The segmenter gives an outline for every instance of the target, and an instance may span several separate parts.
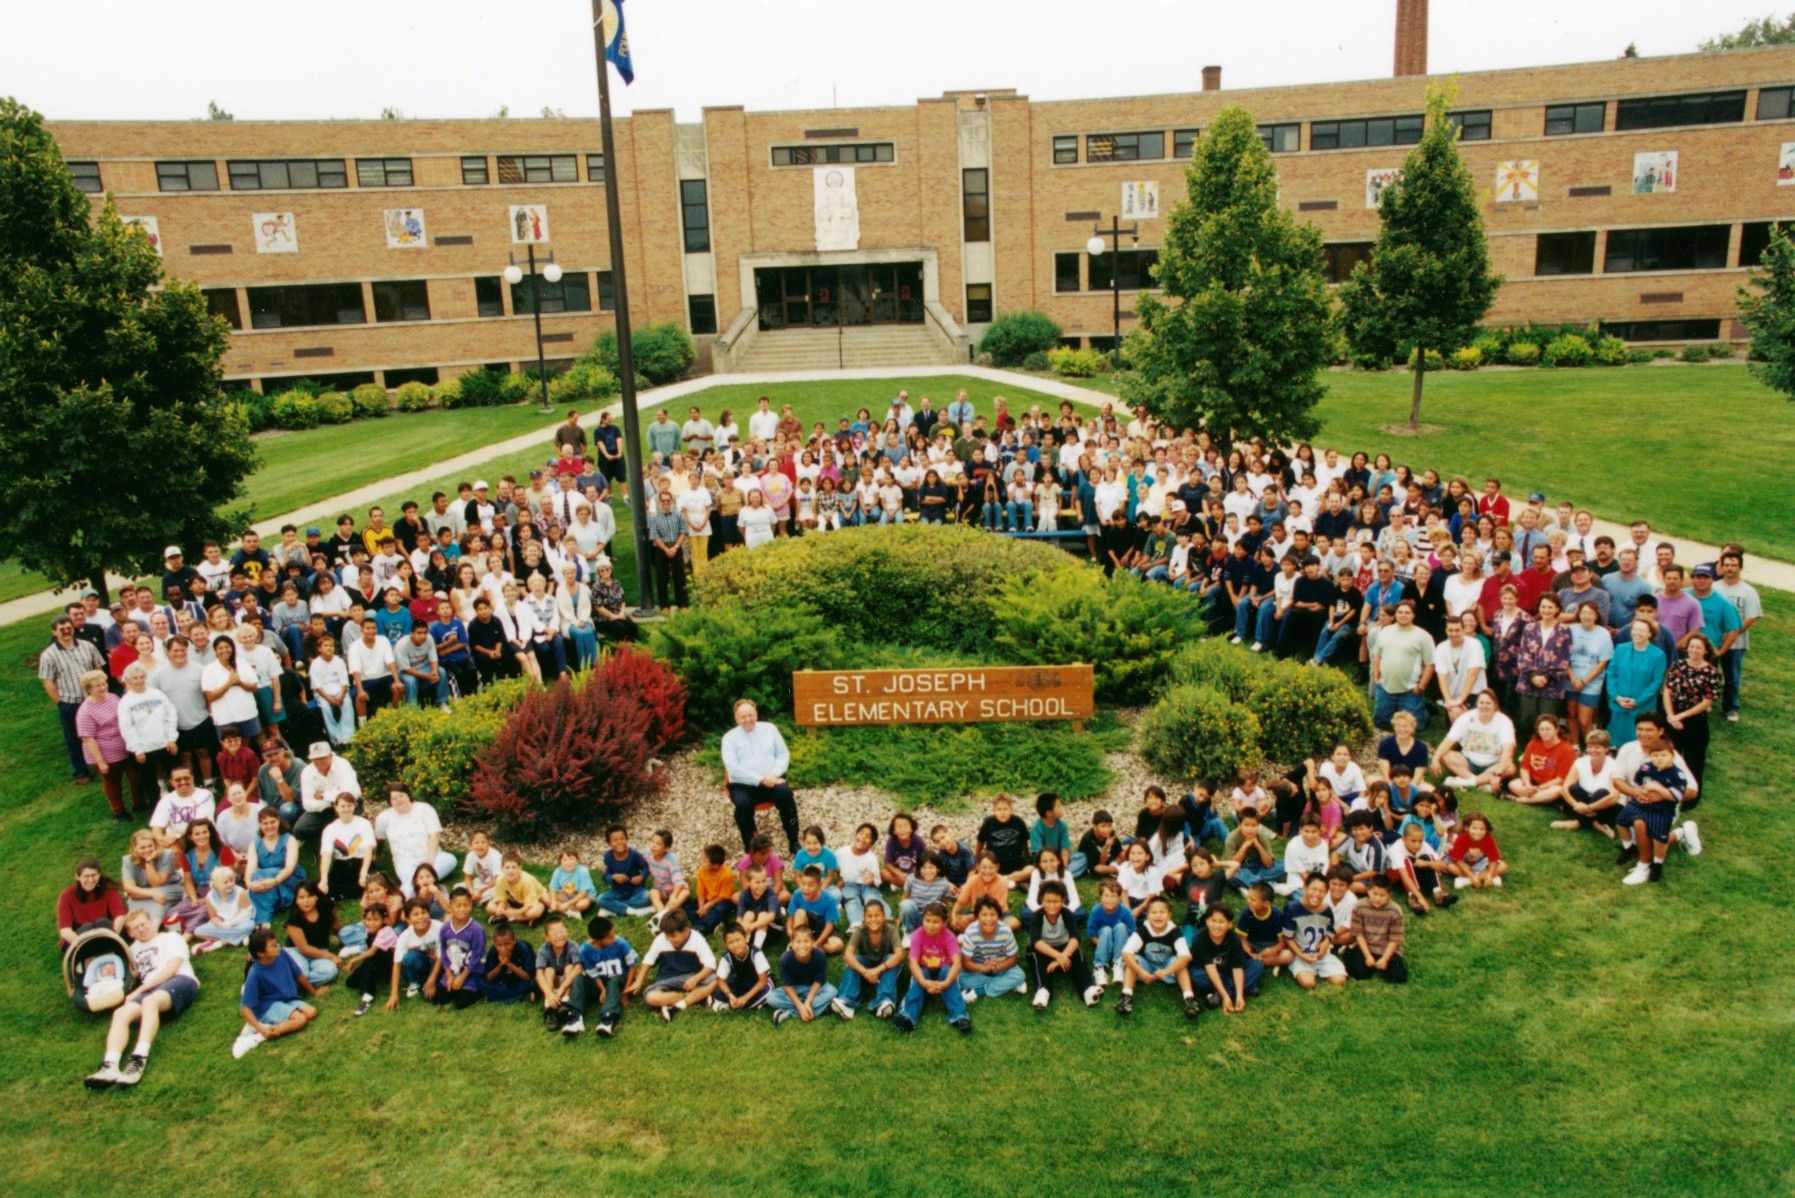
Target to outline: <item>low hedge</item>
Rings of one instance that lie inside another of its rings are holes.
[[[986,329],[977,347],[978,354],[989,355],[993,366],[1012,367],[1023,363],[1034,354],[1046,354],[1057,346],[1062,332],[1060,325],[1049,316],[1037,310],[1021,310],[998,315]]]
[[[651,627],[649,649],[684,681],[687,691],[685,710],[696,726],[725,729],[732,724],[734,703],[743,698],[752,699],[769,719],[789,714],[792,708],[791,672],[798,669],[830,669],[859,664],[841,635],[813,610],[802,604],[770,605],[752,610],[740,603],[724,601],[691,608]],[[746,552],[729,556],[748,557]]]
[[[1217,638],[1181,648],[1171,662],[1170,676],[1174,686],[1208,690],[1256,714],[1259,751],[1265,759],[1290,765],[1312,756],[1324,756],[1340,741],[1357,746],[1372,734],[1369,706],[1362,690],[1337,670],[1309,668],[1298,662],[1250,654]]]
[[[1177,780],[1201,779],[1218,783],[1235,778],[1242,769],[1256,769],[1262,761],[1260,721],[1252,710],[1211,687],[1177,684],[1144,713],[1136,732],[1143,757],[1159,774]]]
[[[990,645],[1003,660],[1020,664],[1062,664],[1069,660],[1088,661],[1094,665],[1097,699],[1108,704],[1137,705],[1149,701],[1164,682],[1180,643],[1197,631],[1196,606],[1189,596],[1168,587],[1145,584],[1125,574],[1107,579],[1092,567],[1079,567],[1011,578],[990,601],[996,631]]]

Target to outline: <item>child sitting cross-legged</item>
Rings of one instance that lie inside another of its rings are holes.
[[[770,967],[763,952],[752,946],[747,933],[739,923],[731,921],[723,929],[725,952],[718,960],[716,990],[709,1000],[712,1011],[720,1012],[750,1010],[766,1005],[772,992]]]
[[[1086,1006],[1096,1006],[1102,994],[1081,951],[1079,922],[1067,903],[1067,884],[1056,879],[1039,884],[1039,909],[1029,913],[1030,957],[1035,988],[1032,1003],[1036,1010],[1045,1010],[1051,1001],[1053,984],[1057,979],[1070,978],[1075,992],[1081,995]]]
[[[1368,882],[1366,899],[1354,906],[1351,922],[1354,943],[1341,953],[1349,974],[1356,981],[1380,976],[1388,983],[1400,984],[1409,980],[1402,952],[1404,941],[1404,918],[1399,907],[1391,901],[1392,883],[1388,877],[1378,877]]]
[[[507,920],[493,920],[489,926],[488,947],[478,985],[487,1001],[502,1005],[513,1005],[534,994],[537,987],[535,974],[536,954],[531,946],[517,937],[515,927]]]
[[[1116,1005],[1117,1014],[1127,1016],[1133,1012],[1136,984],[1177,983],[1181,990],[1186,1018],[1197,1019],[1201,1009],[1193,991],[1189,968],[1191,958],[1189,945],[1178,926],[1172,922],[1171,902],[1163,895],[1155,895],[1145,906],[1144,917],[1124,947],[1122,955],[1123,976],[1122,993]]]
[[[557,867],[551,876],[545,897],[547,910],[569,916],[584,915],[597,901],[597,890],[589,868],[581,862],[578,850],[570,845],[561,849],[557,857]]]
[[[1247,995],[1256,993],[1264,968],[1247,950],[1233,923],[1233,912],[1226,903],[1211,906],[1205,913],[1202,930],[1191,944],[1192,964],[1196,987],[1202,990],[1205,1004],[1230,1014],[1243,1013]]]
[[[1462,828],[1455,837],[1448,855],[1449,864],[1457,875],[1453,884],[1456,889],[1501,887],[1508,867],[1495,842],[1489,817],[1479,812],[1472,812],[1465,817]]]
[[[1020,951],[1014,934],[1003,922],[1001,909],[994,899],[985,898],[978,901],[974,923],[959,935],[962,954],[961,996],[969,1005],[981,997],[995,998],[1021,989],[1026,982],[1019,964]]]
[[[947,926],[948,913],[944,905],[937,902],[924,909],[922,924],[909,938],[909,965],[911,980],[900,1012],[893,1016],[892,1023],[900,1032],[914,1032],[928,996],[941,998],[950,1025],[963,1034],[970,1033],[971,1027],[959,983],[963,965],[959,943]]]
[[[861,923],[849,936],[838,995],[831,1009],[841,1018],[849,1020],[862,1005],[862,992],[870,988],[873,996],[864,1002],[877,1018],[890,1019],[896,1008],[898,982],[905,962],[905,948],[897,928],[889,918],[883,901],[875,897],[864,904]]]
[[[658,1012],[663,1021],[671,1023],[676,1013],[707,999],[715,987],[716,960],[713,952],[705,940],[694,933],[684,912],[675,908],[662,917],[660,930],[637,969],[626,994],[643,993],[649,969],[658,966],[657,976],[652,984],[646,986],[644,1001],[649,1008]]]
[[[800,924],[790,930],[788,950],[780,957],[779,984],[768,998],[767,1005],[773,1009],[773,1023],[776,1028],[795,1017],[804,1022],[811,1022],[834,1002],[837,990],[827,982],[827,955],[817,948],[811,928],[805,924]],[[812,865],[804,877],[805,884],[820,880],[820,868]]]
[[[300,999],[301,992],[316,998],[326,992],[329,987],[315,988],[303,972],[284,951],[270,929],[256,929],[249,937],[250,963],[241,992],[240,1009],[246,1023],[232,1046],[232,1056],[239,1059],[266,1040],[296,1033],[318,1016],[316,1008]]]
[[[818,952],[827,955],[840,953],[845,945],[836,931],[841,919],[838,902],[823,888],[823,869],[815,864],[805,867],[799,879],[799,891],[791,897],[787,912],[786,929],[789,936],[800,928],[809,929]]]
[[[539,921],[548,910],[549,891],[535,877],[524,870],[521,856],[512,850],[503,854],[500,876],[494,887],[486,909],[491,917],[529,924]]]

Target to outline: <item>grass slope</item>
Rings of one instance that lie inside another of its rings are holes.
[[[0,945],[0,1135],[21,1146],[6,1183],[9,1193],[141,1192],[144,1163],[178,1145],[185,1193],[239,1193],[231,1162],[248,1159],[301,1193],[438,1187],[446,1163],[472,1192],[561,1184],[575,1167],[595,1192],[690,1191],[1011,1194],[1025,1175],[1039,1193],[1133,1190],[1538,1192],[1637,1193],[1645,1177],[1665,1193],[1784,1194],[1795,1182],[1788,870],[1795,838],[1786,816],[1784,765],[1795,751],[1795,599],[1772,594],[1749,667],[1746,724],[1720,727],[1702,817],[1709,852],[1694,862],[1678,853],[1662,887],[1621,889],[1605,842],[1548,831],[1546,814],[1499,807],[1493,818],[1514,870],[1508,887],[1411,925],[1413,982],[1402,990],[1369,983],[1313,998],[1278,978],[1244,1015],[1185,1024],[1167,993],[1147,995],[1131,1022],[1061,1000],[1041,1015],[1016,998],[974,1005],[975,1035],[962,1040],[933,1012],[908,1040],[870,1019],[808,1027],[690,1013],[668,1028],[632,1012],[614,1043],[557,1044],[526,1009],[477,1008],[461,1015],[408,1002],[397,1014],[351,1018],[352,997],[334,988],[312,1030],[230,1061],[241,956],[227,951],[199,959],[201,1002],[167,1031],[137,1092],[90,1096],[78,1081],[97,1062],[103,1025],[65,1003],[49,932],[54,900],[84,853],[116,862],[124,842],[96,790],[67,785],[53,717],[25,670],[43,638],[34,626],[0,629],[8,768],[0,788],[0,858],[11,863],[0,901],[17,934]],[[1042,1146],[1055,1146],[1061,1164],[1043,1169]]]

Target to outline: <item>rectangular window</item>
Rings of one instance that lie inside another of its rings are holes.
[[[1449,114],[1447,119],[1459,129],[1459,137],[1461,141],[1474,141],[1489,140],[1492,135],[1492,110],[1472,110]]]
[[[966,319],[969,324],[989,323],[993,318],[992,286],[988,284],[972,284],[966,286]]]
[[[771,147],[771,164],[776,167],[839,164],[863,164],[892,163],[895,157],[895,147],[893,142],[866,142],[862,143],[815,143]]]
[[[1165,137],[1163,132],[1088,134],[1085,139],[1086,162],[1157,160],[1165,158]]]
[[[1052,143],[1052,160],[1055,165],[1075,164],[1079,161],[1078,152],[1078,138],[1074,135],[1054,136]]]
[[[602,153],[586,154],[587,181],[594,183],[602,183],[606,182],[605,159]]]
[[[1780,225],[1786,231],[1795,234],[1795,217],[1776,222],[1748,222],[1743,224],[1737,266],[1749,268],[1759,266],[1761,257],[1770,243],[1773,229]]]
[[[226,319],[233,330],[242,330],[241,315],[237,293],[234,288],[202,289],[202,295],[206,301],[209,314]]]
[[[489,183],[489,170],[487,157],[482,156],[462,156],[461,161],[462,180],[464,185],[484,185]]]
[[[227,163],[232,191],[259,190],[345,188],[347,184],[347,170],[343,159],[278,159],[274,160],[238,160]]]
[[[690,253],[710,251],[711,245],[708,224],[708,209],[707,184],[703,179],[679,181],[682,224],[685,251]]]
[[[1618,100],[1614,128],[1623,131],[1739,122],[1744,119],[1746,92],[1740,91],[1700,93]]]
[[[428,321],[430,314],[427,284],[422,280],[399,280],[395,281],[377,281],[372,284],[372,290],[375,319],[381,323],[405,321]]]
[[[1080,262],[1084,251],[1055,253],[1055,292],[1074,293],[1081,291],[1081,271]]]
[[[1404,116],[1342,121],[1317,121],[1310,124],[1310,150],[1322,150],[1416,144],[1420,139],[1425,118],[1419,114]]]
[[[613,271],[600,269],[597,273],[598,279],[599,311],[614,311],[616,307],[616,296]]]
[[[1172,158],[1177,159],[1189,159],[1193,157],[1194,151],[1194,146],[1200,135],[1200,129],[1190,128],[1173,130],[1173,145]]]
[[[253,329],[265,329],[367,323],[361,287],[357,282],[336,284],[294,285],[248,288],[247,293]]]
[[[1602,322],[1603,331],[1627,341],[1705,341],[1717,339],[1720,334],[1720,320],[1716,318],[1652,321]]]
[[[1725,268],[1731,229],[1728,224],[1610,231],[1608,235],[1604,267],[1604,273],[1650,272]]]
[[[578,158],[572,154],[551,155],[502,155],[497,158],[497,177],[500,184],[534,184],[573,183],[579,181]]]
[[[505,315],[502,280],[497,276],[475,277],[475,288],[477,312],[480,317],[501,317]]]
[[[1795,102],[1791,102],[1795,94],[1795,88],[1787,87],[1759,89],[1756,116],[1756,120],[1786,119],[1795,115]]]
[[[1593,274],[1596,232],[1541,234],[1537,236],[1535,276]]]
[[[1269,152],[1276,153],[1296,152],[1300,150],[1300,123],[1262,124],[1257,126],[1257,133]]]
[[[1551,136],[1604,132],[1607,106],[1605,101],[1595,103],[1553,105],[1546,108],[1544,135]]]
[[[963,173],[963,237],[966,242],[982,242],[990,240],[989,190],[989,174],[987,169],[964,169]]]
[[[438,367],[418,367],[420,368],[388,369],[384,372],[384,385],[389,389],[395,389],[409,382],[417,382],[433,385],[439,381],[440,376]]]
[[[541,311],[545,314],[568,312],[586,312],[591,310],[589,276],[584,272],[567,271],[558,283],[550,284],[539,276],[525,279],[511,288],[512,309],[515,314],[524,315],[533,313],[532,292],[538,290],[542,298]]]
[[[215,191],[219,189],[218,176],[215,161],[163,161],[156,164],[159,190],[164,192]]]
[[[102,193],[103,189],[98,162],[81,162],[71,161],[66,164],[73,180],[78,189],[85,193]]]
[[[1325,279],[1329,284],[1345,283],[1350,277],[1360,261],[1369,264],[1374,243],[1370,242],[1327,243],[1323,247],[1323,262]]]
[[[1119,272],[1120,289],[1125,291],[1153,289],[1157,287],[1150,274],[1151,268],[1157,264],[1158,249],[1136,249],[1121,251]],[[1089,289],[1093,291],[1112,290],[1113,281],[1111,272],[1115,254],[1107,252],[1089,258],[1088,279]]]
[[[717,330],[715,299],[713,295],[693,295],[688,298],[688,314],[691,333],[695,335],[715,334]],[[605,307],[603,283],[609,276],[609,272],[601,272],[601,308]]]
[[[357,186],[362,188],[385,187],[408,187],[413,185],[412,160],[407,157],[397,158],[360,158],[356,159]]]

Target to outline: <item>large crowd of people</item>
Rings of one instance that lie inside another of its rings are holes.
[[[380,1000],[533,1002],[559,1034],[612,1033],[632,996],[665,1019],[686,1008],[771,1009],[776,1023],[868,1010],[908,1030],[931,997],[966,1031],[968,1003],[1018,990],[1045,1007],[1060,981],[1091,1006],[1116,982],[1127,1015],[1138,987],[1176,983],[1191,1019],[1208,1006],[1238,1013],[1271,969],[1309,987],[1374,977],[1403,981],[1403,922],[1507,876],[1487,809],[1501,800],[1555,808],[1555,827],[1611,837],[1628,885],[1660,881],[1670,846],[1702,851],[1696,823],[1714,710],[1736,722],[1751,627],[1762,611],[1735,544],[1709,562],[1685,563],[1640,520],[1618,546],[1585,510],[1361,453],[1220,443],[1109,408],[978,412],[962,393],[938,412],[928,398],[806,426],[764,396],[746,421],[660,412],[646,425],[649,570],[663,604],[685,605],[687,577],[724,552],[871,523],[966,523],[1009,535],[1061,537],[1103,568],[1187,593],[1194,624],[1241,646],[1361,675],[1382,738],[1372,764],[1346,746],[1277,778],[1204,779],[1176,804],[1150,789],[1129,836],[1102,812],[1074,847],[1056,798],[1041,795],[1032,825],[1000,798],[973,836],[896,813],[885,831],[802,829],[781,736],[744,703],[722,749],[743,857],[709,845],[689,876],[660,830],[642,854],[619,827],[598,863],[564,851],[547,885],[477,832],[458,863],[432,807],[393,786],[373,822],[345,749],[359,723],[389,704],[444,704],[507,675],[551,680],[637,632],[609,558],[624,494],[620,432],[605,416],[589,436],[571,412],[545,469],[403,504],[400,519],[340,517],[333,532],[285,527],[277,545],[170,547],[160,586],[126,587],[107,609],[90,590],[55,619],[38,674],[59,715],[73,778],[100,783],[115,819],[138,823],[115,879],[84,859],[57,912],[62,942],[105,927],[129,936],[136,983],[117,1004],[97,1087],[135,1083],[159,1028],[197,996],[191,953],[248,947],[238,1054],[310,1023],[316,993],[343,976],[364,1014]],[[790,855],[781,859],[755,823],[759,809],[774,809]],[[652,943],[639,957],[619,920],[648,916]]]

